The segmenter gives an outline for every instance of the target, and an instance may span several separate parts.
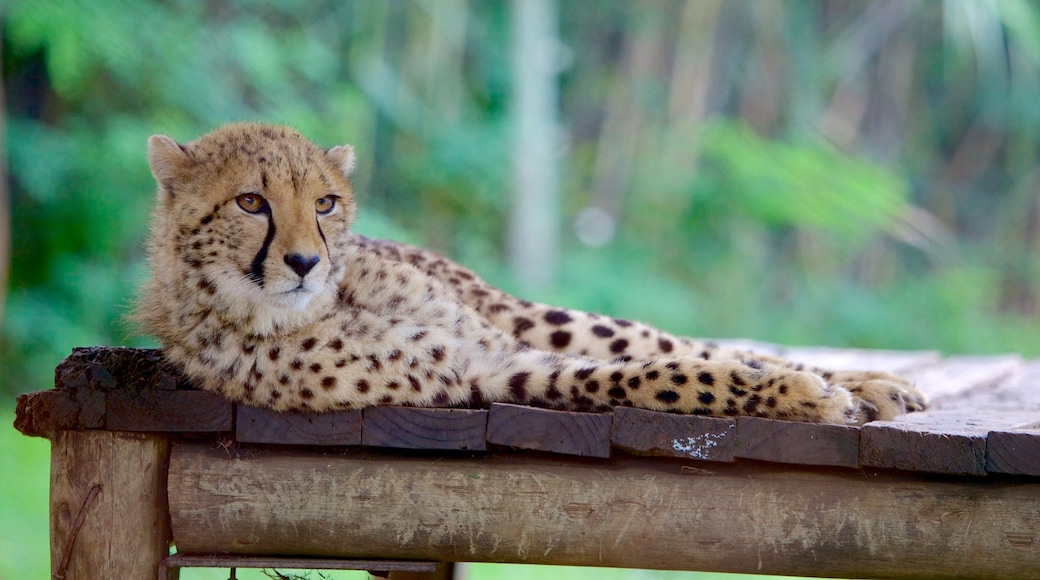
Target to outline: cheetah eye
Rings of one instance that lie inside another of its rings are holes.
[[[327,215],[332,212],[336,205],[336,197],[332,196],[326,196],[316,199],[315,206],[316,212],[320,215]]]
[[[239,195],[235,198],[238,205],[241,209],[249,213],[258,213],[266,206],[266,200],[261,195],[253,193],[247,193]]]

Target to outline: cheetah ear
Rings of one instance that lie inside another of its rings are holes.
[[[326,152],[326,156],[329,161],[343,173],[344,177],[348,177],[352,174],[356,167],[356,159],[353,147],[349,145],[339,145],[331,148]]]
[[[172,185],[180,177],[181,173],[191,162],[184,148],[171,138],[164,135],[152,135],[148,141],[148,159],[151,171],[161,190],[172,196]]]

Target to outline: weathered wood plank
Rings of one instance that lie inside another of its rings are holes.
[[[361,443],[366,446],[389,447],[409,449],[450,450],[483,450],[487,448],[486,438],[488,411],[471,409],[418,408],[404,407],[371,407],[363,410],[364,425]]]
[[[811,424],[741,416],[737,421],[735,456],[741,458],[790,464],[847,467],[858,467],[860,428],[835,425]]]
[[[987,441],[987,472],[1000,473],[1021,475],[1040,476],[1040,423],[1021,429],[993,431],[988,434]]]
[[[987,390],[996,388],[1006,383],[1022,370],[1024,363],[1018,355],[1000,355],[998,356],[963,356],[951,357],[933,365],[912,370],[902,374],[907,378],[914,382],[918,388],[928,396],[931,410],[957,410],[974,411],[971,405],[963,406],[957,403],[971,398],[965,394],[975,390]]]
[[[949,410],[1015,412],[1028,411],[1040,412],[1040,361],[1029,361],[1009,374],[1006,380],[984,384],[958,392],[937,397],[934,407]]]
[[[987,436],[992,431],[1010,430],[1020,426],[1033,424],[1040,419],[1040,415],[1027,413],[1002,413],[939,411],[907,414],[893,421],[870,422],[862,427],[860,443],[860,465],[947,474],[986,475]]]
[[[106,428],[110,430],[152,432],[231,432],[234,407],[230,401],[216,394],[205,391],[177,390],[143,390],[139,391],[115,391],[106,393]]]
[[[608,461],[580,461],[516,454],[426,459],[361,451],[292,453],[263,450],[233,458],[214,445],[184,444],[175,446],[170,469],[171,516],[178,547],[189,552],[286,553],[325,557],[390,558],[601,566],[842,577],[935,578],[1040,578],[1040,484],[986,485],[982,480],[924,478],[910,474],[869,475],[853,470],[803,470],[757,463],[697,463],[698,469],[684,471],[675,460],[620,455]]]
[[[488,422],[487,441],[492,444],[564,454],[606,458],[610,456],[612,414],[566,412],[517,405],[496,403],[491,406]]]
[[[615,408],[611,436],[612,446],[631,452],[649,455],[679,457],[724,462],[733,461],[736,424],[735,420],[663,413],[625,407]]]
[[[782,347],[778,355],[793,361],[832,370],[869,370],[882,371],[898,374],[903,374],[941,361],[941,355],[934,351],[900,351],[884,350],[840,349],[824,347]]]
[[[103,428],[105,423],[105,397],[103,392],[99,391],[90,392],[85,389],[54,390],[40,391],[19,395],[16,404],[16,415],[14,426],[18,431],[27,436],[50,437],[55,431],[63,429],[96,429]]]
[[[169,453],[168,439],[162,435],[101,431],[57,431],[52,438],[50,500],[51,571],[53,577],[75,579],[104,578],[156,578],[160,561],[168,555],[170,539],[166,494],[166,469]]]
[[[337,446],[342,445],[360,445],[362,440],[362,411],[341,411],[322,413],[281,412],[242,405],[238,405],[236,411],[236,441],[243,443],[260,443],[264,444]]]

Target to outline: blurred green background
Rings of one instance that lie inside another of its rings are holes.
[[[49,387],[53,367],[74,345],[148,345],[123,320],[144,271],[142,243],[154,189],[145,159],[145,140],[158,132],[186,142],[225,122],[245,119],[289,123],[324,147],[349,142],[358,150],[359,232],[433,247],[523,297],[643,320],[682,334],[818,345],[1040,355],[1040,6],[1027,0],[859,1],[588,0],[540,1],[534,16],[517,2],[446,0],[370,2],[250,1],[8,0],[0,4],[0,45],[3,67],[0,196],[0,407],[11,409],[16,393]],[[12,429],[3,426],[3,497],[14,497],[11,473],[20,473],[31,498],[13,507],[0,498],[0,516],[36,527],[46,487],[46,446],[17,443]],[[19,572],[0,555],[0,578],[38,576]],[[21,537],[0,537],[0,554],[9,554]],[[45,536],[34,564],[47,572]]]

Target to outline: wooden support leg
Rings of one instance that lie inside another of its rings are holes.
[[[53,579],[64,580],[111,578],[156,578],[161,560],[169,554],[170,534],[166,487],[170,440],[164,435],[102,431],[57,431],[52,438],[50,518],[51,568]]]

